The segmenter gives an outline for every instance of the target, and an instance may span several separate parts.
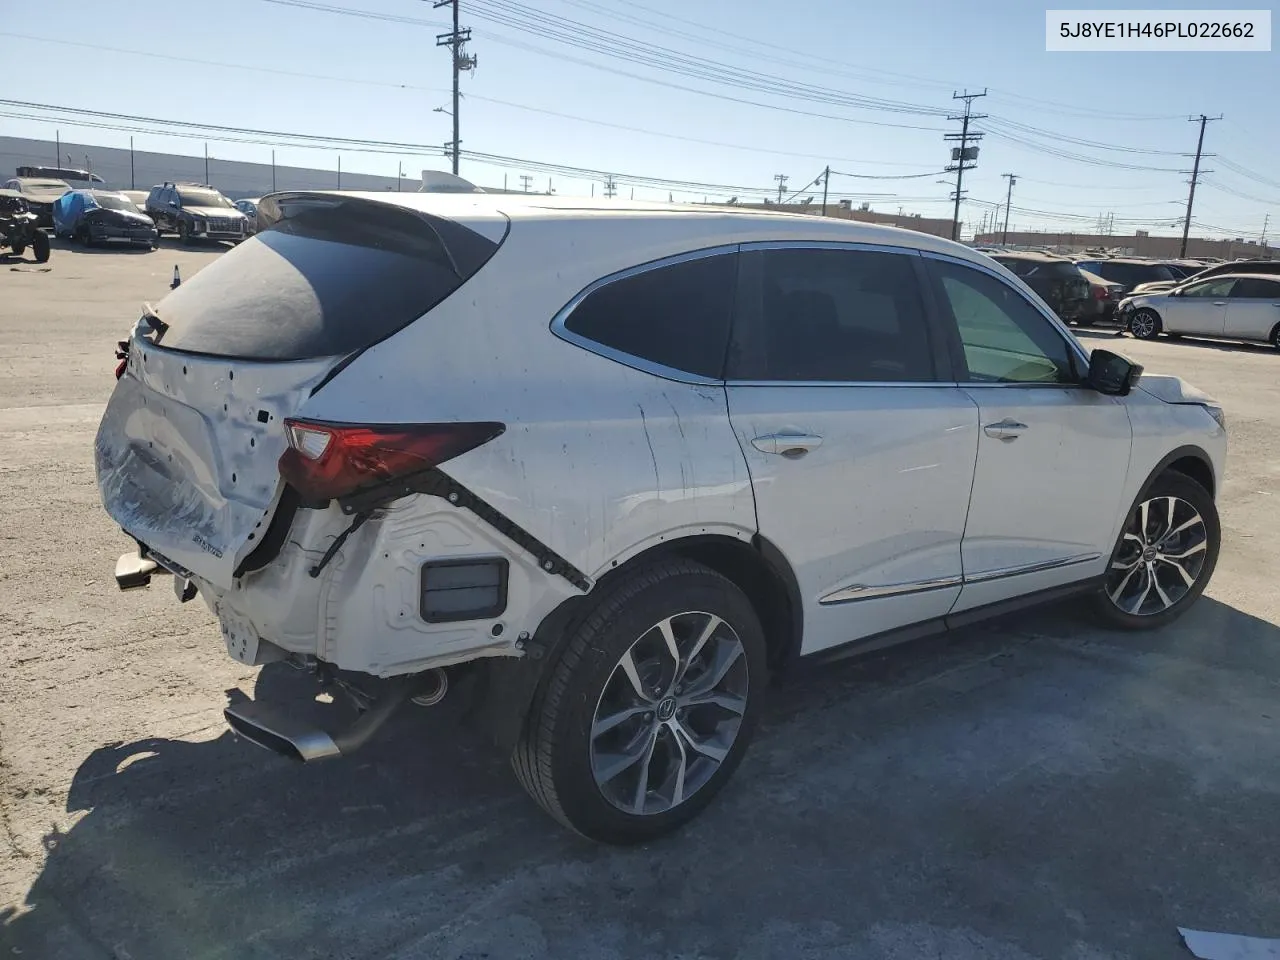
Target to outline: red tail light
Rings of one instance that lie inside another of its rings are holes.
[[[1095,286],[1093,289],[1093,295],[1096,300],[1109,300],[1111,295],[1109,288],[1101,286]]]
[[[290,446],[280,458],[279,469],[283,478],[307,500],[316,501],[345,496],[361,488],[381,484],[393,479],[424,471],[477,447],[503,433],[506,426],[493,422],[425,424],[361,425],[333,424],[286,418],[285,425]]]

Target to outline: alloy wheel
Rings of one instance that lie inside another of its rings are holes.
[[[1106,591],[1111,601],[1119,610],[1134,616],[1152,616],[1170,609],[1194,588],[1204,568],[1208,553],[1208,534],[1204,519],[1192,504],[1176,496],[1158,496],[1137,504],[1127,523],[1107,574]]]
[[[690,798],[710,780],[732,749],[746,710],[749,685],[748,662],[741,639],[727,622],[712,613],[684,612],[660,621],[635,640],[616,664],[597,702],[590,733],[590,763],[597,788],[612,805],[629,814],[648,816],[671,810]]]
[[[1149,339],[1155,337],[1157,332],[1157,321],[1155,315],[1147,310],[1138,310],[1130,320],[1129,327],[1131,334],[1140,339]]]

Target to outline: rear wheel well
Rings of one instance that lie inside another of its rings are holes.
[[[1277,323],[1272,329],[1269,336],[1269,342],[1274,346],[1280,349],[1280,323]]]
[[[1215,495],[1213,471],[1205,461],[1195,456],[1184,456],[1168,464],[1165,469],[1175,471],[1184,475],[1197,482],[1209,493],[1211,497]]]

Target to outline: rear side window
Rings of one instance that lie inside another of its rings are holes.
[[[1280,281],[1254,278],[1243,278],[1238,280],[1231,293],[1232,299],[1267,299],[1280,302]]]
[[[423,315],[469,279],[497,249],[497,244],[462,226],[385,204],[352,198],[288,195],[263,203],[265,229],[192,276],[157,305],[156,313],[167,326],[159,341],[163,347],[207,355],[279,361],[343,355],[379,342]]]
[[[737,254],[725,253],[664,265],[612,281],[589,293],[565,319],[564,330],[623,355],[617,359],[636,358],[674,370],[714,379],[721,379],[732,311]]]
[[[741,268],[743,276],[728,375],[731,380],[810,382],[883,382],[932,380],[934,370],[928,329],[911,255],[855,250],[800,247],[743,252]]]

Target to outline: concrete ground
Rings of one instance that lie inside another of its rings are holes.
[[[229,659],[202,604],[178,605],[166,585],[122,595],[111,580],[114,560],[128,545],[100,508],[91,465],[95,424],[112,385],[113,347],[136,319],[141,301],[163,297],[176,262],[188,277],[217,253],[179,250],[169,240],[159,253],[55,251],[47,272],[0,257],[0,545],[0,954],[55,960],[526,958],[948,958],[1089,960],[1185,957],[1175,926],[1280,937],[1280,602],[1273,578],[1280,565],[1280,355],[1261,347],[1085,338],[1197,383],[1224,402],[1231,432],[1229,474],[1221,495],[1225,549],[1207,596],[1173,628],[1134,637],[1100,631],[1075,606],[1060,607],[808,675],[775,694],[753,748],[722,798],[684,833],[644,849],[593,847],[552,824],[520,791],[506,765],[447,711],[406,713],[373,747],[345,762],[301,768],[231,738],[220,721],[226,692],[298,681],[288,670],[249,671]]]

